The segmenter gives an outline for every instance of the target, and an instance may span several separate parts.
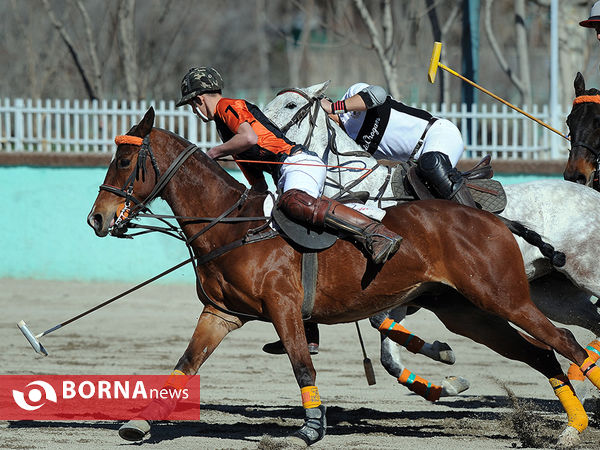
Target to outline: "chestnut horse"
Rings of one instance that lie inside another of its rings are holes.
[[[569,134],[571,141],[571,147],[566,167],[563,174],[565,180],[571,181],[592,187],[596,190],[600,190],[600,184],[598,179],[600,160],[600,91],[594,88],[586,90],[584,77],[578,72],[574,81],[575,97],[572,109],[567,118],[567,124],[569,128]]]
[[[301,310],[303,290],[300,272],[301,254],[279,236],[263,231],[262,211],[265,194],[246,189],[217,164],[183,138],[162,129],[154,128],[154,111],[151,107],[140,122],[120,142],[87,220],[101,238],[111,232],[125,199],[136,204],[130,212],[130,219],[157,195],[167,202],[177,219],[190,250],[199,261],[196,267],[198,297],[205,305],[187,348],[175,367],[175,374],[194,375],[227,334],[253,319],[271,321],[285,347],[305,406],[305,423],[291,438],[311,444],[323,438],[326,430],[325,407],[321,402],[315,380],[316,375],[306,343]],[[318,254],[319,272],[311,321],[327,324],[343,323],[366,318],[399,305],[409,303],[432,310],[451,328],[509,358],[524,362],[544,375],[550,382],[568,413],[570,427],[586,428],[587,419],[564,374],[553,350],[578,365],[595,386],[600,387],[600,371],[568,330],[555,327],[530,300],[528,283],[520,251],[512,234],[504,224],[492,214],[443,200],[429,200],[403,204],[389,209],[383,223],[405,238],[398,252],[384,266],[374,266],[352,243],[342,240]],[[123,425],[119,433],[126,439],[140,440],[151,427],[147,420],[136,420]],[[168,400],[156,400],[148,407],[168,413],[175,406]],[[529,333],[534,339],[519,333],[510,323]],[[200,222],[206,218],[215,218],[208,226]],[[452,321],[468,323],[453,328]],[[246,222],[233,219],[248,217]]]

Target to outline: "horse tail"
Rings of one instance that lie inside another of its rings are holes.
[[[499,215],[497,216],[509,229],[512,233],[524,239],[525,241],[539,249],[543,256],[547,257],[554,267],[561,267],[565,265],[566,261],[566,255],[562,252],[556,251],[552,245],[543,241],[542,237],[536,232],[526,227],[520,223],[506,218]]]

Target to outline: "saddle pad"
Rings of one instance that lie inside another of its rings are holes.
[[[506,206],[507,201],[505,192],[500,182],[492,179],[474,179],[466,182],[468,188],[475,202],[479,204],[483,210],[495,213],[501,213]]]
[[[465,181],[475,202],[479,204],[483,210],[494,213],[499,213],[503,211],[506,205],[506,195],[502,186],[498,181],[491,179],[474,179]],[[394,196],[399,201],[408,201],[416,199],[415,192],[411,184],[408,180],[410,171],[414,167],[403,162],[399,167],[395,169],[392,175],[391,185]],[[423,198],[431,198],[431,194],[427,193]]]
[[[408,171],[410,168],[409,164],[402,162],[397,166],[393,169],[391,181],[392,192],[395,198],[401,200],[399,201],[404,201],[415,198],[413,189],[408,185],[408,181],[406,179]]]

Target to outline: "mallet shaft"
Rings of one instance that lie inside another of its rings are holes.
[[[478,89],[495,99],[529,118],[533,120],[537,123],[554,132],[564,138],[568,140],[570,139],[567,136],[528,113],[510,103],[470,80],[450,68],[439,62],[438,61],[438,66]]]
[[[125,296],[168,274],[192,261],[192,257],[168,269],[157,275],[133,287],[122,293],[117,295],[94,307],[80,314],[57,325],[35,336],[36,340],[60,328],[93,312]]]

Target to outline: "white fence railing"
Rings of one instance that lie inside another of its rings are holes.
[[[184,137],[204,150],[218,144],[219,140],[213,123],[206,124],[197,119],[187,108],[175,108],[174,102],[150,102],[55,100],[5,99],[0,102],[0,151],[7,152],[25,151],[30,152],[91,153],[114,151],[114,135],[123,134],[139,121],[151,104],[156,112],[155,126],[167,129]],[[469,112],[466,104],[436,105],[418,105],[438,116],[452,120],[461,129],[467,148],[465,158],[478,158],[489,153],[496,159],[518,159],[539,160],[566,159],[568,145],[566,141],[533,121],[506,106],[474,104]],[[541,109],[536,104],[528,112],[546,123],[549,119],[549,109],[545,104]]]

